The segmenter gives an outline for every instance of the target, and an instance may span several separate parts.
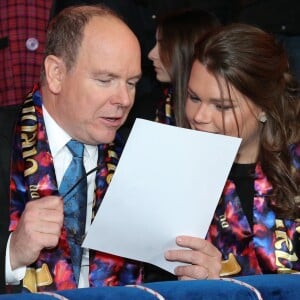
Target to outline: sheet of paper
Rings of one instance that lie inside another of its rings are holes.
[[[164,254],[166,250],[178,248],[174,242],[177,235],[189,235],[204,238],[206,234],[225,182],[237,152],[241,139],[175,127],[141,119],[137,119],[132,129],[115,173],[101,205],[84,241],[83,246],[88,248],[154,264],[172,273],[175,267],[183,264],[165,261]]]

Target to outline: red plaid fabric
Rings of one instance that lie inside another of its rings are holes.
[[[52,1],[50,0],[1,0],[0,3],[0,106],[22,103],[25,97],[31,89],[34,83],[38,83],[43,56],[43,51],[45,44],[46,33]]]

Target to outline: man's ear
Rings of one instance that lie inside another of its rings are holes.
[[[48,84],[49,89],[55,94],[59,93],[61,89],[62,83],[63,80],[66,72],[66,68],[64,63],[63,60],[58,57],[54,55],[48,55],[45,59],[44,63],[45,69],[45,74],[46,80]]]

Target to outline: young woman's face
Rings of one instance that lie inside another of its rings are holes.
[[[259,144],[261,125],[259,119],[263,113],[261,109],[243,95],[232,86],[230,86],[230,96],[224,81],[220,80],[220,87],[216,79],[198,60],[193,63],[188,86],[188,94],[185,109],[187,119],[192,129],[218,134],[224,134],[230,136],[243,138],[239,151],[236,162],[243,163],[252,163],[256,162],[259,148]],[[221,94],[221,87],[223,91],[223,95]]]
[[[166,67],[164,66],[162,62],[159,54],[160,42],[161,38],[160,38],[158,30],[157,29],[156,36],[156,42],[155,46],[151,49],[148,55],[148,57],[153,63],[154,68],[156,73],[156,77],[158,81],[163,82],[171,82],[171,79]]]

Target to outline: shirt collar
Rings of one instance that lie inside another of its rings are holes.
[[[46,109],[44,105],[43,108],[43,112],[44,120],[48,138],[50,150],[53,157],[55,157],[65,146],[72,137],[61,128],[50,115]],[[85,145],[85,154],[89,157],[97,157],[96,153],[97,151],[97,146],[89,145]]]
[[[50,115],[46,109],[44,105],[43,108],[43,115],[47,134],[50,148],[52,156],[54,157],[63,149],[66,144],[71,138],[55,121]]]

